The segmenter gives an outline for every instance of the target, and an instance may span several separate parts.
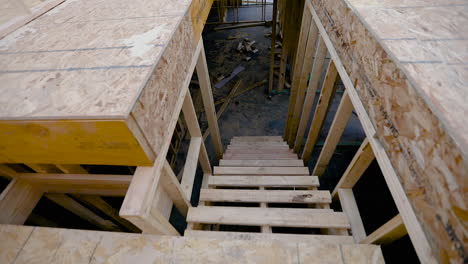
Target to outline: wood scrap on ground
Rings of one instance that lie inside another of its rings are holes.
[[[262,80],[262,81],[255,83],[249,87],[245,89],[234,94],[230,99],[231,99],[238,96],[243,94],[253,89],[263,85],[267,83],[267,80]],[[223,103],[228,100],[228,97],[221,99],[215,102],[215,106],[216,105]]]

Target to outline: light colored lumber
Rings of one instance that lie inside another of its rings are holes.
[[[337,110],[333,121],[321,152],[313,171],[312,175],[322,176],[325,171],[345,128],[352,113],[353,109],[353,105],[346,90],[342,98]]]
[[[313,149],[317,141],[321,131],[324,122],[335,92],[335,84],[338,74],[336,67],[333,61],[334,60],[330,60],[324,81],[322,86],[320,95],[313,117],[312,123],[311,123],[306,142],[303,150],[302,157],[306,165],[309,162]]]
[[[175,206],[183,216],[186,216],[188,210],[191,206],[190,201],[190,196],[187,196],[182,186],[179,182],[172,169],[167,161],[165,161],[162,174],[161,182],[163,187],[168,195],[171,199]]]
[[[73,196],[88,205],[97,209],[102,213],[113,219],[115,221],[130,231],[137,233],[141,231],[128,221],[120,217],[118,213],[118,210],[113,207],[110,205],[100,197],[96,195],[75,195]]]
[[[195,179],[196,169],[197,169],[198,161],[200,150],[202,139],[201,137],[192,137],[190,141],[189,148],[186,157],[185,165],[184,166],[184,170],[181,182],[181,186],[183,190],[186,197],[192,197],[192,191]]]
[[[313,65],[307,90],[303,105],[299,123],[296,134],[292,134],[291,141],[294,141],[294,150],[297,154],[299,152],[302,146],[304,135],[307,127],[314,102],[316,93],[321,76],[325,61],[325,58],[327,54],[327,49],[321,37],[319,37],[313,62]]]
[[[332,193],[332,196],[335,197],[337,193],[340,188],[347,189],[353,188],[368,167],[375,158],[374,154],[367,138],[362,142],[360,147],[338,183]]]
[[[217,159],[220,159],[223,153],[223,146],[221,140],[218,123],[216,115],[216,110],[214,104],[212,91],[204,49],[203,45],[203,41],[201,38],[200,45],[202,46],[199,55],[196,66],[197,75],[200,83],[200,89],[202,96],[205,113],[206,117],[208,121],[208,128],[210,132]]]
[[[312,18],[310,11],[309,13],[305,7],[302,16],[301,26],[298,43],[296,51],[294,63],[290,95],[290,99],[288,107],[288,111],[287,122],[285,128],[284,138],[288,139],[290,134],[292,119],[294,113],[296,102],[298,90],[299,83],[302,76],[302,68],[305,58],[304,54],[305,54],[308,37],[310,30],[308,29],[312,26],[313,22],[311,23]]]
[[[301,239],[300,235],[272,234],[245,234],[242,240],[204,237],[177,237],[95,231],[23,226],[4,225],[0,227],[0,239],[10,243],[3,243],[0,249],[0,261],[5,264],[46,263],[90,263],[120,263],[246,263],[271,264],[300,263],[317,264],[322,263],[345,264],[363,263],[384,264],[380,247],[375,245],[353,245],[341,242],[341,238],[336,239],[342,245],[332,245],[335,239],[315,236],[312,240]],[[277,236],[285,239],[269,238]]]
[[[230,149],[226,150],[225,154],[234,154],[232,155],[241,154],[269,154],[273,153],[278,154],[294,154],[291,150],[287,149],[276,149],[263,148],[259,149]]]
[[[265,225],[287,227],[329,228],[349,228],[350,225],[344,213],[336,212],[326,209],[269,208],[235,207],[205,206],[191,208],[187,217],[187,222],[211,224],[242,225],[251,225],[256,226]]]
[[[43,190],[31,184],[19,179],[12,179],[12,180],[3,191],[0,195],[0,224],[24,224],[30,214],[41,198],[43,194]]]
[[[268,149],[273,150],[271,149],[278,150],[287,150],[290,148],[286,145],[228,145],[227,150],[253,150],[257,149],[259,150]]]
[[[413,209],[413,206],[410,201],[401,182],[394,169],[390,158],[379,140],[375,138],[376,132],[371,118],[367,113],[363,103],[360,99],[357,91],[352,80],[350,78],[342,61],[317,13],[311,3],[306,1],[307,7],[311,10],[314,21],[317,25],[326,45],[339,73],[341,79],[347,90],[352,101],[363,128],[370,143],[388,186],[400,214],[406,226],[416,252],[422,263],[438,263],[433,259],[434,254],[431,247],[432,242],[426,234]],[[333,7],[328,6],[329,10],[342,10],[344,3],[339,4],[335,1],[328,1],[327,4]],[[369,35],[359,40],[369,44]],[[388,125],[388,119],[382,119],[382,124]],[[366,55],[376,58],[371,53],[366,52]],[[439,137],[436,142],[440,143],[443,138]],[[359,19],[355,16],[348,16],[352,19]],[[377,103],[371,106],[381,108]],[[349,69],[348,60],[344,62]],[[345,53],[340,50],[341,55]],[[412,180],[415,175],[411,175]],[[362,28],[363,24],[358,25]],[[383,90],[388,87],[382,87]],[[405,173],[404,177],[408,177]],[[452,153],[457,152],[452,150]],[[361,68],[359,66],[354,68]]]
[[[280,136],[236,136],[231,139],[231,143],[246,142],[257,142],[255,143],[262,142],[284,142],[283,138]]]
[[[307,167],[227,167],[214,167],[214,175],[309,175],[309,171]]]
[[[233,159],[237,160],[242,159],[249,160],[247,159],[254,160],[275,160],[275,159],[279,160],[283,160],[294,159],[292,160],[298,159],[297,155],[292,153],[281,153],[255,154],[230,154],[228,153],[223,155],[223,159]]]
[[[360,241],[360,243],[365,244],[370,244],[385,245],[390,244],[408,234],[404,224],[400,215],[397,215],[386,223],[373,232],[369,235]]]
[[[276,166],[281,167],[300,167],[304,166],[302,161],[298,159],[299,160],[225,160],[223,159],[219,161],[220,166],[230,166],[235,167],[233,166],[242,167],[258,167],[263,166],[268,167],[272,167]]]
[[[215,232],[211,231],[191,230],[187,230],[184,235],[187,237],[208,238],[212,239],[229,240],[241,240],[264,241],[287,241],[293,243],[306,243],[329,244],[354,244],[354,239],[350,236],[322,235],[313,235],[291,234],[287,234],[277,233],[273,234],[257,233],[229,232],[223,232],[219,231]]]
[[[269,94],[273,91],[274,79],[275,54],[276,46],[277,25],[278,7],[278,0],[273,0],[273,4],[271,31],[272,29],[271,38],[271,47],[270,54],[269,75],[269,81],[268,92]]]
[[[200,201],[208,201],[215,202],[213,201],[226,202],[253,202],[258,203],[262,202],[269,203],[293,203],[306,204],[319,203],[317,204],[331,203],[331,197],[328,191],[306,190],[308,191],[296,190],[246,190],[224,189],[202,189],[200,193]]]
[[[298,126],[300,118],[302,113],[303,105],[306,95],[306,87],[310,72],[311,72],[314,59],[312,59],[316,49],[316,42],[319,35],[317,27],[315,23],[311,23],[309,29],[309,37],[308,35],[306,50],[304,56],[304,61],[302,66],[301,75],[298,83],[297,92],[294,108],[293,114],[291,118],[291,125],[288,136],[286,139],[290,146],[294,146],[294,141]]]
[[[222,186],[245,187],[256,187],[260,186],[267,187],[300,187],[319,186],[319,182],[317,176],[258,176],[254,177],[250,176],[214,176],[209,178],[208,185],[211,186]]]
[[[63,186],[70,185],[71,188],[76,187],[80,187],[97,188],[101,187],[105,189],[112,188],[120,189],[121,188],[128,188],[129,185],[132,179],[132,175],[116,175],[94,174],[73,174],[51,173],[18,173],[17,177],[31,183],[41,185],[48,189],[53,190],[55,185]]]
[[[269,225],[261,225],[261,233],[272,233],[272,227]],[[260,202],[260,208],[268,208],[268,203],[264,202]],[[261,191],[265,190],[265,188],[263,187],[259,187],[260,192]]]
[[[55,166],[59,169],[64,173],[69,174],[86,174],[88,173],[83,167],[79,165],[69,164],[56,164]]]
[[[67,210],[75,214],[81,218],[87,221],[103,230],[112,231],[117,231],[119,230],[118,226],[113,223],[112,221],[106,220],[102,218],[73,199],[65,195],[61,194],[53,194],[49,193],[45,195],[47,199],[52,201]]]
[[[363,224],[355,198],[352,189],[338,189],[339,197],[342,209],[347,215],[351,225],[351,229],[352,233],[354,239],[357,243],[366,237],[366,233]]]
[[[0,25],[0,39],[1,39],[30,22],[36,18],[47,12],[51,9],[65,1],[63,0],[49,0],[41,3],[35,6],[30,9],[23,4],[21,0],[13,0],[12,3],[17,3],[17,6],[22,7],[23,13],[17,15],[13,18],[6,22]]]

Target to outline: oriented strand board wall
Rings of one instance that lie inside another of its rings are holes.
[[[416,214],[429,240],[435,259],[441,263],[461,263],[467,259],[465,248],[468,240],[467,234],[466,179],[468,172],[467,158],[463,154],[463,143],[457,144],[451,134],[466,133],[466,131],[455,131],[448,129],[420,95],[420,91],[414,85],[420,84],[411,82],[408,77],[394,61],[381,44],[356,13],[345,0],[311,0],[335,47],[342,62],[352,81],[356,83],[356,89],[376,129],[378,138],[383,145],[397,173]],[[458,118],[466,120],[462,108]],[[398,14],[388,10],[387,14]],[[380,16],[380,22],[387,18]],[[457,89],[452,86],[445,89]],[[442,22],[438,20],[433,23]]]

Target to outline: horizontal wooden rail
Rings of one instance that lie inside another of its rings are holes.
[[[376,230],[368,236],[363,239],[360,243],[365,244],[373,244],[386,245],[391,243],[399,239],[408,234],[400,215],[397,215],[382,226]]]

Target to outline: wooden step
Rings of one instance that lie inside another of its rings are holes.
[[[231,139],[231,142],[284,142],[283,138],[280,136],[241,136],[243,137],[236,136]]]
[[[208,181],[208,185],[213,187],[218,186],[246,187],[319,187],[319,182],[318,177],[314,176],[249,176],[211,176]]]
[[[275,241],[286,241],[289,243],[316,243],[321,245],[326,244],[354,244],[353,236],[327,235],[305,235],[297,234],[265,233],[255,233],[233,232],[221,232],[193,230],[186,230],[184,234],[185,237],[207,238],[211,239],[228,240],[237,240],[260,241],[272,240]]]
[[[251,146],[260,147],[273,146],[277,147],[278,146],[282,146],[289,147],[289,145],[285,142],[231,142],[229,146],[237,146],[242,147]]]
[[[187,222],[193,223],[214,224],[237,225],[259,226],[264,225],[283,227],[323,228],[351,228],[345,213],[340,212],[334,212],[329,209],[309,209],[287,208],[271,208],[237,207],[200,206],[199,206],[190,208],[187,217]]]
[[[244,144],[246,145],[229,145],[227,146],[227,150],[244,150],[251,149],[249,150],[258,149],[262,150],[265,149],[284,150],[289,150],[289,146],[287,145],[275,145],[271,144],[267,145],[250,145]]]
[[[276,166],[279,167],[299,167],[304,166],[303,161],[298,159],[296,160],[226,160],[222,159],[218,162],[220,166],[243,167],[258,167],[263,166],[272,167]]]
[[[267,154],[225,154],[223,155],[223,159],[234,159],[239,160],[237,159],[252,160],[283,160],[288,159],[297,160],[298,158],[296,154],[288,153],[277,153],[279,154],[273,153],[269,153]]]
[[[331,203],[331,196],[329,191],[308,190],[307,191],[299,190],[247,190],[223,189],[202,189],[200,195],[200,201],[223,202],[252,202],[259,203],[263,202],[268,203],[298,203],[302,204],[309,203],[309,204],[314,203],[327,204]]]
[[[227,149],[225,152],[225,154],[234,154],[232,155],[241,154],[273,154],[271,153],[278,154],[294,154],[294,152],[292,150],[288,149],[277,149],[263,148],[261,149]]]
[[[221,167],[215,166],[214,169],[214,175],[306,175],[310,175],[308,167],[224,167],[226,166]]]

